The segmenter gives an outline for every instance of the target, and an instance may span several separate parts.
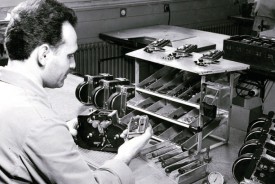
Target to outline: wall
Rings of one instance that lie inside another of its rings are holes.
[[[15,6],[21,2],[25,1],[23,0],[1,0],[0,5],[0,20],[3,20],[6,16],[7,12],[8,12]],[[85,1],[82,0],[58,0],[59,2],[68,3],[76,2],[81,3]]]
[[[118,31],[119,30],[140,27],[161,24],[168,24],[169,13],[164,13],[164,3],[169,3],[171,12],[170,23],[172,25],[191,27],[196,27],[196,26],[213,24],[226,21],[228,16],[238,14],[238,10],[237,6],[234,6],[232,0],[165,0],[128,0],[104,1],[58,0],[65,3],[69,6],[75,9],[76,12],[79,19],[79,23],[76,30],[79,38],[79,43],[87,43],[96,41],[100,41],[97,35],[102,32]],[[7,12],[14,6],[24,0],[1,0],[0,9],[0,19],[5,18]],[[120,17],[120,8],[127,8],[127,13],[126,17]]]
[[[82,8],[77,6],[75,9],[79,18],[79,23],[77,29],[79,37],[79,42],[82,43],[94,41],[99,41],[98,34],[102,32],[118,31],[119,30],[161,24],[168,24],[169,13],[164,13],[163,7],[165,2],[153,3],[146,3],[128,4],[113,6],[95,7],[97,8],[89,7]],[[169,2],[171,13],[170,24],[173,25],[189,27],[195,27],[203,25],[208,25],[226,21],[228,16],[238,14],[237,7],[233,5],[232,0],[225,0],[221,1],[217,0],[173,0]],[[120,8],[127,8],[127,13],[126,17],[120,17]]]

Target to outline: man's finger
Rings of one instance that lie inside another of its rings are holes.
[[[125,139],[127,135],[128,131],[128,129],[125,129],[120,135],[121,138]]]

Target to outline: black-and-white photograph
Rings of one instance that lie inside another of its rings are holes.
[[[0,184],[275,184],[275,178],[275,0],[0,0]]]

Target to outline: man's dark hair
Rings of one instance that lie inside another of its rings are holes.
[[[6,30],[5,39],[5,47],[9,57],[12,60],[21,60],[28,59],[33,50],[38,46],[46,43],[54,47],[58,47],[62,40],[62,26],[64,22],[68,21],[74,28],[77,22],[77,18],[73,10],[54,0],[28,0],[21,3],[12,10],[11,15],[11,19],[8,26]]]

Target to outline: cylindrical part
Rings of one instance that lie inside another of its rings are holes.
[[[161,161],[161,162],[175,156],[180,154],[183,153],[181,149],[176,149],[166,154],[159,157],[159,161]]]
[[[198,160],[194,162],[189,164],[190,165],[187,165],[184,167],[179,168],[178,171],[180,174],[183,174],[187,172],[196,168],[201,165],[201,162]]]
[[[175,149],[174,145],[171,146],[162,148],[151,153],[152,157],[156,157],[164,154],[174,149]]]
[[[187,165],[195,161],[196,160],[191,160],[181,163],[169,166],[165,169],[166,174],[167,173],[170,173],[175,170]]]
[[[186,154],[185,152],[182,154],[178,155],[166,160],[162,161],[162,167],[166,167],[173,164],[186,158],[189,156],[189,153]]]

